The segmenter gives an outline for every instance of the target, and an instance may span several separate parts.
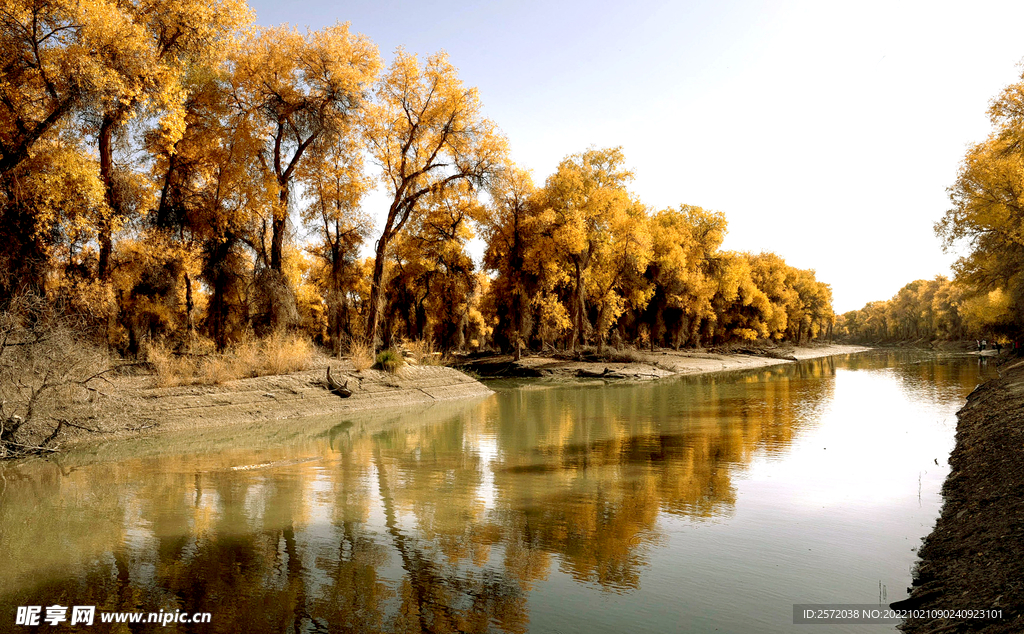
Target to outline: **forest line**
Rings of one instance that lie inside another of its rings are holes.
[[[289,27],[257,28],[244,1],[81,3],[64,0],[17,0],[0,11],[4,80],[0,87],[0,303],[4,307],[30,294],[86,324],[95,338],[130,356],[156,343],[187,352],[204,347],[224,349],[252,334],[299,333],[339,354],[362,342],[377,350],[405,340],[426,340],[443,349],[577,349],[585,345],[698,346],[756,339],[803,341],[830,335],[835,321],[829,286],[771,253],[754,254],[721,250],[727,226],[724,214],[689,205],[653,210],[628,189],[633,175],[620,148],[592,148],[567,156],[541,185],[510,159],[508,141],[444,52],[422,59],[399,48],[386,68],[373,42],[342,24],[304,33]],[[361,202],[376,183],[385,186],[389,206],[376,229]],[[474,234],[486,242],[481,271],[466,249]],[[377,234],[372,257],[360,258],[360,248]]]
[[[951,207],[933,227],[945,250],[964,253],[953,265],[954,279],[938,276],[931,280],[918,280],[906,285],[891,300],[871,302],[861,309],[845,313],[837,317],[836,334],[861,342],[878,342],[985,339],[1005,344],[1024,345],[1024,164],[1024,78],[1022,74],[1022,81],[1011,84],[992,100],[988,112],[992,130],[986,139],[969,147],[959,168],[956,180],[948,189]]]

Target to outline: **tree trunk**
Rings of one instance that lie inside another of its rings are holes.
[[[521,352],[523,336],[523,321],[524,321],[521,283],[519,279],[519,275],[515,274],[513,280],[514,288],[512,298],[512,319],[514,332],[513,333],[513,353],[515,362],[521,360]]]
[[[98,145],[100,174],[105,193],[105,197],[111,216],[100,220],[98,230],[99,253],[97,273],[99,280],[108,280],[110,271],[109,261],[112,249],[112,234],[111,219],[119,212],[119,198],[114,190],[113,181],[112,146],[112,136],[114,125],[113,116],[105,115],[101,123],[98,135]]]
[[[414,311],[415,321],[414,319],[415,332],[410,334],[415,338],[425,340],[430,338],[427,332],[427,314],[425,306],[426,295],[416,302]]]
[[[270,264],[270,268],[275,271],[282,271],[284,236],[287,228],[288,210],[288,201],[289,195],[287,182],[280,184],[280,197],[279,201],[280,205],[279,209],[274,211],[272,223],[271,253]]]
[[[231,281],[230,277],[231,273],[226,269],[226,260],[230,252],[232,240],[229,236],[225,239],[216,243],[209,251],[210,255],[206,267],[208,278],[212,292],[209,304],[207,321],[210,334],[216,345],[218,351],[224,350],[228,342],[228,322],[230,309],[227,296]]]
[[[581,265],[578,261],[574,264],[576,272],[573,305],[573,331],[571,341],[571,350],[575,352],[579,343],[583,342],[585,337],[584,329],[585,311],[585,292]]]
[[[329,333],[334,354],[337,358],[341,358],[341,343],[343,296],[343,290],[341,286],[341,264],[338,251],[334,249],[331,266],[331,292],[332,296],[328,306],[330,311],[329,322]]]
[[[188,273],[186,271],[184,278],[186,293],[186,324],[189,341],[191,342],[194,331],[194,304],[191,279]]]
[[[374,353],[380,348],[380,342],[379,323],[383,300],[381,287],[383,280],[385,255],[388,241],[390,237],[386,228],[378,242],[375,258],[373,276],[371,283],[369,303],[367,315],[366,341]]]

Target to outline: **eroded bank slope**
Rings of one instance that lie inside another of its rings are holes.
[[[70,441],[99,441],[158,433],[344,413],[375,409],[382,410],[487,395],[493,392],[478,381],[454,369],[441,366],[407,366],[397,375],[370,369],[356,371],[348,361],[330,361],[336,381],[347,384],[353,394],[343,399],[326,388],[326,361],[320,361],[314,369],[291,374],[267,376],[228,381],[220,385],[202,385],[154,388],[149,376],[125,380],[117,386],[119,409],[98,413],[93,425],[103,430],[101,434],[75,435]]]
[[[977,387],[958,414],[956,445],[949,459],[951,471],[943,487],[944,506],[933,532],[927,537],[920,553],[921,560],[909,599],[893,606],[903,608],[948,610],[964,608],[1002,609],[1002,620],[973,620],[930,618],[909,620],[900,627],[905,632],[916,634],[948,632],[1018,633],[1024,631],[1024,360],[1003,367],[1000,377]]]

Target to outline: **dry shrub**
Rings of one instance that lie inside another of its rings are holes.
[[[64,306],[52,304],[40,297],[28,295],[11,298],[6,309],[0,312],[0,459],[13,458],[53,450],[64,425],[86,429],[100,399],[109,400],[107,374],[111,372],[111,362],[105,351],[91,343],[88,332],[78,320],[67,316]]]
[[[374,364],[374,358],[371,347],[366,342],[360,341],[353,341],[349,348],[349,353],[353,366],[358,372],[369,368]]]
[[[257,333],[261,335],[268,332],[268,338],[278,338],[281,330],[300,323],[301,319],[297,306],[295,293],[281,272],[270,269],[261,269],[256,275],[253,302],[255,313],[253,321]]]
[[[405,343],[404,348],[412,362],[417,365],[427,365],[438,366],[447,365],[450,360],[447,355],[435,350],[432,340],[419,340]]]

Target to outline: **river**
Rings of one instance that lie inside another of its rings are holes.
[[[671,378],[651,383],[574,386],[525,381],[492,383],[493,397],[420,409],[336,419],[322,418],[153,437],[80,449],[55,458],[0,467],[0,631],[31,631],[14,625],[19,606],[94,606],[98,632],[100,615],[116,612],[210,613],[209,624],[135,625],[133,631],[188,632],[793,632],[793,604],[886,604],[906,597],[917,549],[938,515],[958,409],[976,384],[995,371],[976,358],[893,351],[873,351],[742,372]],[[894,632],[893,625],[819,625],[814,632]],[[66,621],[39,631],[70,630]]]

